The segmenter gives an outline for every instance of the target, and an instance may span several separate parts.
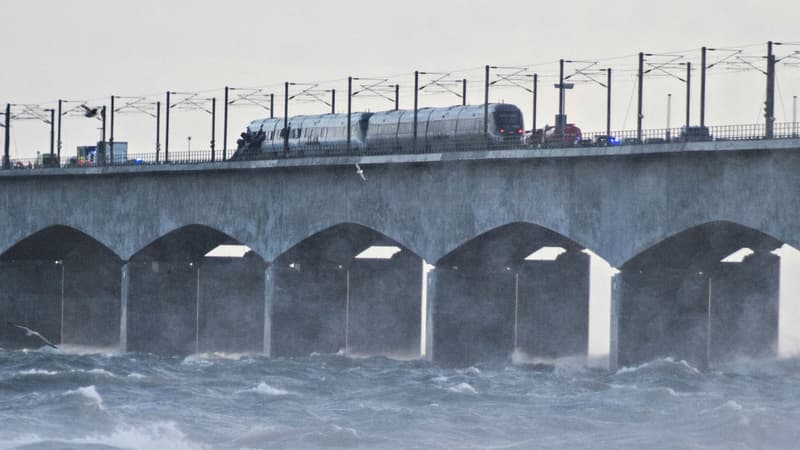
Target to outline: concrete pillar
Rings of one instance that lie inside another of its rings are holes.
[[[428,302],[430,310],[435,311],[429,319],[428,326],[433,328],[433,339],[426,344],[431,348],[428,352],[439,364],[463,366],[481,361],[506,360],[513,349],[513,329],[515,298],[515,275],[512,271],[506,270],[491,272],[479,269],[437,267],[431,273],[428,294]]]
[[[8,349],[23,348],[39,348],[44,345],[38,338],[27,336],[23,330],[7,326],[6,321],[22,324],[38,331],[52,342],[59,344],[61,335],[63,298],[62,291],[62,266],[52,261],[21,260],[17,261],[0,261],[0,315],[3,321],[0,327],[0,348]]]
[[[524,261],[518,269],[517,286],[516,349],[528,356],[551,359],[566,356],[579,355],[586,356],[588,349],[589,282],[590,268],[590,256],[579,251],[571,251],[562,254],[555,261]]]
[[[132,351],[165,354],[191,354],[197,350],[197,330],[198,298],[197,265],[186,262],[166,262],[144,261],[128,263],[128,307],[127,350]]]
[[[436,293],[438,286],[439,271],[433,270],[428,272],[427,276],[426,297],[426,308],[425,312],[426,316],[425,339],[425,361],[435,361],[434,349],[435,335],[435,325],[434,327],[436,312]]]
[[[278,263],[270,267],[265,285],[265,302],[270,303],[266,308],[271,318],[269,322],[269,338],[265,338],[265,345],[269,346],[269,354],[274,357],[293,356],[307,356],[312,353],[335,353],[346,348],[347,269],[334,264],[303,262],[289,267],[287,263]]]
[[[259,352],[263,351],[264,313],[264,263],[257,257],[250,254],[242,258],[204,258],[199,269],[199,328],[198,344],[200,352]]]
[[[708,275],[686,270],[662,269],[645,272],[624,270],[614,277],[612,297],[611,367],[636,365],[662,357],[672,357],[700,367],[706,363]]]
[[[711,359],[712,363],[728,360],[737,356],[758,357],[769,357],[777,354],[779,310],[780,257],[767,251],[757,251],[739,263],[721,263],[719,269],[714,272],[711,279],[711,316],[710,327]]]
[[[120,319],[121,265],[118,259],[95,247],[86,249],[62,261],[64,289],[63,332],[63,342],[94,347],[118,347],[120,338]]]
[[[272,357],[272,312],[274,300],[276,293],[276,270],[274,265],[270,265],[264,272],[264,316],[263,341],[262,352],[268,357]]]
[[[408,251],[401,251],[389,259],[354,259],[349,269],[348,312],[348,353],[358,355],[380,355],[407,358],[418,358],[420,353],[421,290],[422,286],[422,260]]]
[[[120,269],[120,322],[119,351],[124,353],[128,351],[128,321],[129,299],[129,282],[130,278],[129,267],[127,260]]]

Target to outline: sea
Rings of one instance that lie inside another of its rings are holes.
[[[508,362],[448,369],[426,361],[400,361],[380,357],[354,358],[338,354],[313,354],[306,357],[270,359],[256,354],[204,354],[181,357],[95,351],[42,349],[23,351],[0,351],[0,449],[281,449],[352,448],[377,449],[787,449],[800,448],[800,359],[739,360],[702,371],[681,360],[659,359],[614,371],[587,368],[585,358],[566,358],[546,364],[526,364],[509,357]]]

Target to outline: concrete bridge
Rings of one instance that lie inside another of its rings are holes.
[[[25,323],[59,342],[168,353],[219,351],[262,351],[273,356],[306,355],[314,351],[419,356],[423,344],[426,357],[452,365],[508,356],[513,348],[533,356],[549,357],[586,353],[589,285],[589,249],[620,270],[613,282],[611,364],[632,364],[661,356],[673,356],[701,364],[739,353],[759,355],[775,352],[778,323],[779,258],[770,252],[785,243],[800,248],[800,139],[696,142],[600,148],[536,149],[212,163],[195,166],[114,167],[0,172],[0,318]],[[205,255],[220,244],[244,244],[253,250],[242,258],[213,258]],[[373,245],[397,245],[401,251],[388,260],[355,257]],[[15,329],[0,328],[0,348],[33,345]],[[542,247],[561,247],[567,251],[553,261],[532,261],[525,258]],[[720,263],[721,259],[744,246],[755,252],[739,264]],[[436,266],[423,284],[423,260]],[[366,172],[366,182],[354,172],[357,161]],[[424,283],[428,301],[421,302]]]

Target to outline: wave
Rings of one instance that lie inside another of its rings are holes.
[[[99,450],[126,449],[163,449],[167,448],[171,450],[204,450],[208,447],[192,441],[182,432],[174,422],[156,422],[139,426],[123,425],[117,427],[107,434],[94,434],[79,438],[69,439],[56,439],[50,438],[44,439],[36,435],[23,436],[1,444],[0,448],[21,450],[44,449],[52,450],[65,448],[74,449]]]
[[[239,393],[243,393],[252,392],[264,395],[271,396],[283,396],[291,394],[290,392],[284,389],[274,387],[264,382],[260,382],[255,388],[239,391]]]
[[[702,375],[701,371],[684,360],[676,360],[671,357],[665,357],[643,363],[637,366],[627,367],[623,367],[616,371],[615,375],[621,375],[635,373],[645,371],[656,371],[664,369],[674,369],[676,368],[687,374],[696,375]]]
[[[96,389],[94,385],[89,386],[81,387],[74,390],[69,390],[62,395],[66,396],[73,395],[78,395],[88,399],[94,402],[94,403],[99,409],[104,410],[105,408],[103,403],[103,399]]]
[[[478,392],[470,383],[462,382],[457,385],[448,387],[447,386],[446,390],[454,393],[465,394],[478,394]]]

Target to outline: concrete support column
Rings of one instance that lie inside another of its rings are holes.
[[[708,295],[708,274],[692,271],[661,268],[647,272],[624,270],[615,276],[613,283],[612,301],[611,362],[612,367],[637,365],[661,357],[672,357],[700,367],[705,366],[706,360]]]
[[[463,366],[481,361],[506,360],[513,349],[513,331],[515,296],[515,274],[507,270],[491,272],[481,269],[437,267],[431,272],[427,298],[430,310],[435,312],[429,319],[428,326],[432,328],[433,337],[428,343],[428,352],[439,364]]]
[[[195,352],[197,343],[198,290],[197,275],[197,265],[186,262],[172,262],[145,261],[128,263],[128,307],[127,350],[165,354],[190,354]]]
[[[757,251],[739,263],[721,263],[719,269],[712,275],[710,283],[711,302],[710,339],[710,357],[712,362],[729,360],[737,356],[756,357],[769,357],[777,354],[778,327],[779,316],[780,258],[768,251]]]
[[[293,356],[307,356],[312,353],[335,353],[346,348],[347,269],[333,264],[292,263],[292,265],[275,263],[267,272],[268,279],[265,286],[265,301],[270,304],[265,308],[270,316],[269,327],[265,332],[270,334],[269,338],[265,337],[265,346],[269,345],[269,354],[274,357]]]
[[[63,339],[65,343],[104,348],[115,348],[120,344],[121,310],[120,298],[121,288],[121,263],[117,258],[96,247],[82,249],[61,262],[63,281]]]
[[[405,250],[395,255],[390,259],[354,259],[349,269],[348,310],[348,353],[356,355],[380,355],[404,358],[418,358],[420,353],[421,290],[422,286],[422,259]]]
[[[199,352],[262,352],[264,343],[264,275],[264,263],[252,253],[242,258],[204,258],[198,270],[198,331],[197,344]]]
[[[424,313],[426,314],[425,341],[425,360],[430,361],[435,361],[434,347],[435,337],[435,325],[434,327],[436,312],[436,293],[438,284],[439,272],[434,269],[428,272],[427,276],[426,297],[426,309]]]
[[[0,261],[0,316],[4,320],[0,329],[0,347],[7,349],[22,348],[40,348],[44,344],[37,338],[28,336],[21,330],[7,326],[6,321],[22,324],[38,331],[54,343],[59,344],[62,328],[63,287],[62,282],[62,266],[53,261],[22,260],[18,261]]]
[[[276,294],[276,265],[270,265],[264,272],[264,312],[263,343],[262,352],[268,357],[272,357],[272,312]]]
[[[585,357],[588,350],[589,283],[590,267],[590,256],[579,251],[570,251],[560,255],[555,261],[523,261],[518,270],[516,293],[516,350],[527,356],[550,359],[566,356],[581,355]]]
[[[119,351],[124,353],[128,351],[128,319],[129,297],[129,286],[130,278],[129,265],[127,261],[125,261],[120,270],[120,320]]]

